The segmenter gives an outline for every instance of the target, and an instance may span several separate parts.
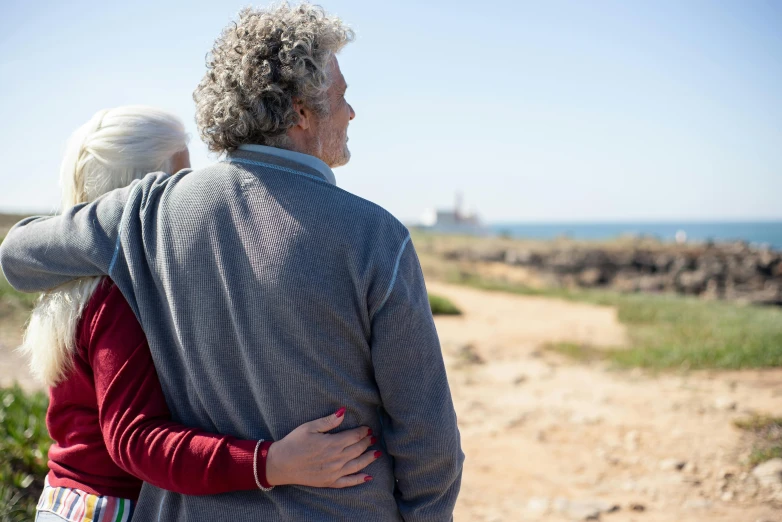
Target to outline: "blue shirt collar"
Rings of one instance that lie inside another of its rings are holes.
[[[246,144],[238,147],[239,150],[262,153],[279,157],[291,161],[303,164],[317,171],[323,175],[329,183],[336,186],[336,178],[331,168],[321,160],[313,156],[306,154],[284,149],[255,144]]]

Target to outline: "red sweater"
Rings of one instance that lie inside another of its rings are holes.
[[[77,332],[77,348],[74,357],[74,368],[61,383],[50,389],[50,402],[47,414],[47,426],[54,443],[49,451],[50,485],[76,488],[93,494],[138,499],[142,479],[161,488],[184,494],[199,495],[256,489],[253,473],[253,455],[256,442],[208,433],[172,422],[153,363],[144,333],[131,309],[119,291],[109,279],[99,286],[84,311]]]

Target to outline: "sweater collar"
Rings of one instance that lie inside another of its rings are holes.
[[[336,178],[331,168],[321,160],[313,156],[289,150],[257,144],[246,144],[238,147],[239,151],[254,153],[270,156],[307,167],[306,171],[314,171],[332,185],[336,185]]]

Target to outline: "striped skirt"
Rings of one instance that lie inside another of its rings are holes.
[[[47,479],[44,489],[37,505],[37,512],[42,513],[50,513],[58,516],[63,520],[69,522],[130,522],[134,505],[131,500],[115,497],[93,495],[77,489],[71,488],[50,486]]]

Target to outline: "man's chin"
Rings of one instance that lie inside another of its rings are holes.
[[[346,165],[349,161],[351,157],[350,151],[346,148],[342,156],[330,165],[331,168],[337,168]]]

